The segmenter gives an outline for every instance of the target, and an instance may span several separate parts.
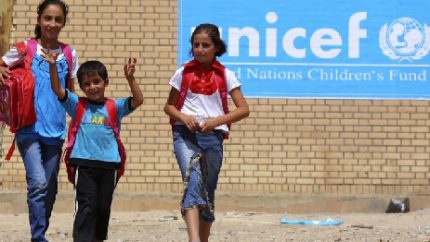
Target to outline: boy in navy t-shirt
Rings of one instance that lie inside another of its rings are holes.
[[[102,241],[107,239],[107,235],[110,215],[110,210],[113,194],[117,181],[117,171],[121,160],[116,139],[110,123],[106,105],[105,89],[108,85],[109,80],[106,68],[100,61],[87,61],[80,66],[77,73],[78,82],[88,101],[75,141],[70,157],[70,164],[76,166],[75,183],[76,194],[75,201],[75,219],[73,229],[73,235],[74,241]],[[134,77],[136,58],[130,58],[124,66],[124,73],[130,87],[132,96],[115,100],[118,127],[122,118],[129,114],[143,103],[143,96],[140,88]],[[45,53],[44,57],[50,64],[51,87],[67,112],[74,120],[79,99],[77,95],[61,86],[58,77],[57,69],[55,64],[56,54]]]

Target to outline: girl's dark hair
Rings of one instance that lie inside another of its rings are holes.
[[[66,21],[68,13],[68,8],[67,4],[63,1],[61,0],[44,0],[39,4],[37,9],[38,21],[38,23],[40,19],[43,12],[46,8],[47,6],[52,5],[59,5],[61,8],[64,14],[64,26],[66,23]],[[39,24],[36,24],[34,32],[35,36],[36,39],[41,38],[41,28]]]
[[[210,37],[218,51],[214,55],[219,57],[221,56],[226,52],[227,48],[225,42],[221,39],[219,30],[217,26],[213,24],[208,23],[204,23],[197,26],[195,30],[194,30],[190,39],[191,45],[192,46],[194,45],[193,44],[194,38],[196,34],[205,33]],[[192,47],[190,52],[193,55]]]
[[[94,60],[90,60],[85,62],[78,68],[77,75],[78,82],[80,87],[81,87],[83,76],[87,75],[88,76],[93,76],[97,74],[98,75],[106,82],[108,79],[108,75],[107,70],[104,64],[99,61]]]

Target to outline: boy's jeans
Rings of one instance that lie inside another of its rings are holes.
[[[31,230],[31,242],[46,242],[45,233],[49,225],[49,221],[57,193],[57,179],[59,168],[59,162],[61,155],[61,147],[43,144],[43,143],[36,139],[26,139],[17,143],[17,145],[23,159],[26,172],[27,190],[27,200],[29,211],[29,218]]]
[[[223,154],[223,145],[222,147],[223,137],[221,131],[216,131],[206,134],[199,132],[192,133],[183,125],[177,125],[174,130],[173,137],[174,150],[181,172],[183,180],[187,177],[187,168],[189,172],[189,179],[183,199],[182,204],[182,210],[185,210],[194,207],[204,208],[200,210],[200,215],[203,220],[208,223],[214,222],[215,217],[208,211],[213,211],[214,207],[214,199],[218,178],[222,164]],[[207,169],[207,176],[203,178],[204,174],[203,174],[199,163],[191,163],[191,161],[197,154],[201,154],[206,165]],[[209,201],[208,202],[202,192],[206,187]],[[202,180],[206,180],[206,184],[202,184]],[[211,208],[207,207],[211,204]]]

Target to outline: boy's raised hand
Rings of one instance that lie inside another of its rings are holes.
[[[124,66],[124,73],[126,78],[129,82],[134,80],[135,79],[134,75],[135,71],[135,65],[137,61],[136,58],[129,58],[127,62]]]
[[[133,110],[135,109],[143,103],[143,95],[141,90],[138,84],[135,79],[134,75],[135,71],[135,66],[137,61],[136,58],[128,58],[128,60],[124,66],[124,73],[130,87],[131,92],[132,94],[130,103]]]

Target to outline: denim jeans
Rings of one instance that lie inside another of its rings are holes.
[[[213,212],[214,208],[215,192],[220,171],[222,165],[223,153],[223,145],[222,147],[223,137],[221,131],[215,131],[208,134],[199,132],[191,133],[184,125],[177,125],[174,130],[173,137],[174,152],[181,172],[183,181],[186,182],[181,208],[183,210],[195,207],[200,207],[200,215],[203,220],[209,223],[214,222]],[[202,174],[202,163],[191,161],[197,156],[202,157],[201,161],[205,167],[207,174]],[[204,190],[206,190],[208,196],[205,197]]]
[[[28,138],[17,143],[18,148],[23,159],[26,172],[27,190],[27,202],[29,210],[29,219],[31,231],[31,242],[46,242],[45,233],[49,225],[49,221],[57,193],[57,180],[59,169],[59,163],[61,155],[61,147],[53,145],[48,145],[41,142],[37,139]]]

